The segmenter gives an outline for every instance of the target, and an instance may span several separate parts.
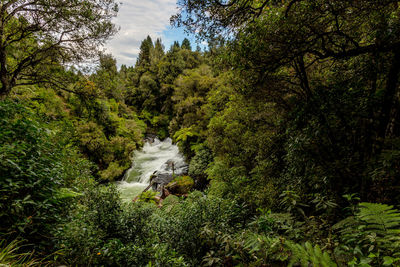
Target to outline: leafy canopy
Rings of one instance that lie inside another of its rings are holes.
[[[114,0],[54,0],[50,1],[44,0],[9,0],[1,2],[0,7],[0,53],[0,97],[9,94],[13,87],[20,85],[49,82],[54,85],[61,85],[54,77],[55,71],[60,64],[79,61],[96,55],[99,45],[103,44],[108,38],[116,32],[116,27],[112,24],[111,20],[116,14],[118,7]]]

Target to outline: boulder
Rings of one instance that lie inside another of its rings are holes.
[[[150,180],[151,185],[152,183],[152,190],[161,192],[164,186],[165,186],[171,182],[176,176],[183,176],[187,174],[188,172],[188,165],[184,162],[176,162],[171,159],[166,162],[162,166],[161,170],[156,171],[151,175]]]
[[[157,138],[157,136],[153,134],[149,134],[145,137],[145,141],[151,143],[153,143]]]
[[[162,187],[166,185],[172,181],[173,179],[173,178],[172,174],[166,173],[157,173],[152,175],[155,175],[151,177],[153,177],[151,180],[153,190],[161,192]]]

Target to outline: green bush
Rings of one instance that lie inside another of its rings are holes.
[[[189,175],[195,177],[203,176],[207,174],[205,172],[208,167],[208,166],[213,160],[212,152],[207,147],[203,146],[201,146],[196,152],[194,157],[191,160],[189,166]]]
[[[147,192],[142,192],[138,197],[137,201],[139,202],[143,202],[157,204],[157,200],[156,198],[157,192],[151,191],[145,191]]]
[[[151,218],[151,223],[148,223],[149,231],[155,233],[156,243],[166,244],[170,250],[174,251],[181,255],[190,266],[198,266],[210,248],[207,244],[207,240],[201,238],[201,234],[205,225],[212,225],[212,230],[219,231],[228,232],[235,228],[242,223],[243,218],[240,215],[242,210],[237,208],[237,203],[216,198],[209,198],[205,195],[196,193],[192,198],[191,194],[186,200],[174,204],[172,208],[168,206],[156,211]]]
[[[64,186],[66,178],[67,170],[71,170],[71,164],[64,159],[68,157],[68,151],[64,151],[59,144],[51,142],[51,132],[38,122],[33,114],[20,105],[9,102],[0,102],[0,229],[1,233],[11,233],[15,236],[20,236],[38,248],[43,248],[51,244],[51,231],[56,223],[64,220],[64,208],[66,204],[65,200],[59,197],[58,190]]]
[[[200,145],[196,150],[195,155],[191,160],[189,166],[189,175],[194,178],[195,182],[195,185],[196,189],[200,190],[204,190],[208,184],[206,171],[209,166],[209,165],[213,160],[213,156],[211,150],[204,146],[205,145]]]
[[[145,203],[139,203],[123,205],[115,186],[97,186],[88,190],[81,199],[80,203],[69,213],[69,222],[59,226],[57,234],[58,243],[58,247],[65,251],[64,261],[69,265],[102,266],[145,266],[151,259],[153,252],[151,251],[152,239],[151,233],[147,231],[147,225],[149,222],[149,218],[154,212],[156,206]]]

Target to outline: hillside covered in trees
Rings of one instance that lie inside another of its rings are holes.
[[[195,34],[198,39],[208,42],[208,49],[202,49],[187,39],[166,48],[161,39],[152,40],[150,36],[142,41],[136,65],[119,67],[113,55],[101,52],[101,47],[117,30],[111,21],[117,15],[118,7],[114,0],[50,0],[15,1],[9,0],[0,3],[0,265],[11,266],[358,266],[400,266],[400,1],[388,0],[280,0],[178,0],[179,12],[170,18],[172,24]],[[173,139],[188,164],[188,176],[177,177],[177,182],[191,180],[190,192],[168,196],[159,203],[155,193],[144,192],[136,202],[124,203],[115,184],[135,162],[133,152],[141,149],[148,135]],[[88,72],[79,64],[89,59],[97,60]]]

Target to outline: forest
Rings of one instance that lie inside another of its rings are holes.
[[[0,9],[0,266],[343,266],[400,266],[400,0],[177,0],[177,13],[171,17],[171,24],[195,35],[198,41],[207,41],[208,47],[204,50],[187,38],[166,48],[161,38],[154,40],[149,36],[142,41],[136,64],[118,66],[114,55],[103,52],[102,47],[119,29],[111,21],[122,7],[114,0],[1,0]],[[188,175],[174,177],[174,181],[183,188],[181,194],[171,194],[161,201],[157,192],[147,191],[138,196],[137,201],[123,202],[117,184],[132,165],[132,154],[142,148],[148,135],[163,139],[172,138],[188,164]],[[81,67],[89,58],[96,61],[89,66]]]

